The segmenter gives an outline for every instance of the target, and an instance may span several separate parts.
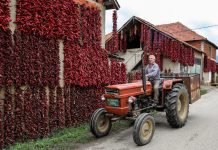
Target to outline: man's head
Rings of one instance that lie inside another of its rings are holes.
[[[153,55],[149,55],[149,64],[154,64],[155,62],[155,56]]]

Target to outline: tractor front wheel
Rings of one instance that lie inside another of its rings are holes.
[[[100,108],[96,110],[92,115],[90,122],[90,130],[94,136],[98,138],[108,135],[111,129],[112,123],[111,124],[111,119],[107,116],[106,115],[107,112],[106,111],[104,108]]]
[[[150,114],[144,113],[140,115],[138,115],[140,116],[136,119],[133,130],[133,139],[135,143],[139,146],[145,145],[149,143],[151,140],[153,136],[155,129],[155,124],[154,119]]]
[[[184,126],[187,120],[189,109],[189,97],[188,92],[184,84],[178,83],[174,85],[172,89],[168,94],[166,98],[166,114],[167,120],[171,127],[176,128],[178,128]]]

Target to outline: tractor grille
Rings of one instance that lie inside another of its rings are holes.
[[[107,105],[110,106],[115,107],[119,107],[120,106],[120,102],[119,99],[109,98],[107,100]]]
[[[119,90],[115,89],[107,89],[105,90],[106,94],[119,94]]]

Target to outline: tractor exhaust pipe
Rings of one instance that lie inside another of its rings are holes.
[[[145,71],[144,58],[144,51],[141,56],[142,64],[142,81],[144,93],[146,93],[146,80]]]

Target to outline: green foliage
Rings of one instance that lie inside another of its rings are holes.
[[[89,126],[88,124],[84,124],[75,128],[71,127],[72,128],[67,128],[55,131],[50,136],[46,138],[29,141],[28,141],[24,143],[16,143],[16,144],[6,148],[8,150],[41,150],[56,149],[60,149],[64,150],[69,149],[75,149],[78,145],[78,144],[91,142],[92,141],[96,139],[90,132],[89,130]],[[127,124],[127,121],[118,121],[114,123],[113,122],[112,130],[115,134],[122,130],[127,128],[130,126],[128,122]]]

